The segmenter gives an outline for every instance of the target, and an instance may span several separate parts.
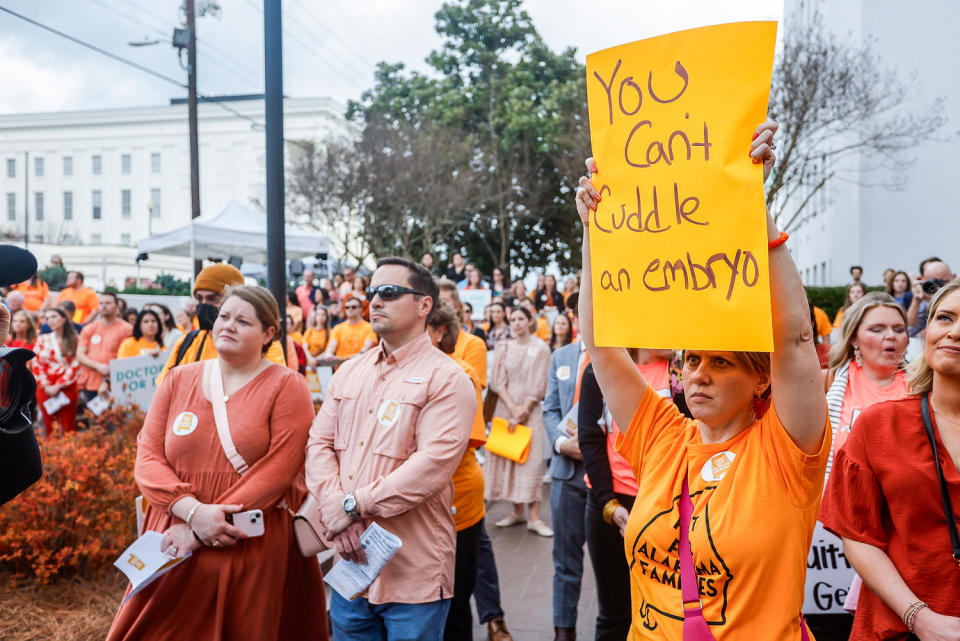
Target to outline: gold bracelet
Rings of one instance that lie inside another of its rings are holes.
[[[918,600],[907,606],[901,618],[904,624],[912,634],[914,631],[914,621],[919,611],[924,607],[928,607],[926,603]]]
[[[199,500],[192,508],[189,512],[186,519],[185,518],[185,523],[192,529],[191,521],[195,514],[197,510],[202,504]]]
[[[614,525],[612,518],[616,510],[623,505],[615,498],[605,503],[602,512],[603,520],[610,525]]]

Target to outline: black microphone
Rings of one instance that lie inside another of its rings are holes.
[[[0,286],[8,286],[18,284],[29,279],[37,272],[38,264],[36,257],[26,249],[12,245],[0,245]]]

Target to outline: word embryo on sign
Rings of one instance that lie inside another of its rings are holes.
[[[769,326],[769,296],[761,171],[748,156],[751,131],[765,118],[776,23],[754,22],[712,26],[666,35],[594,53],[587,57],[588,102],[594,155],[600,171],[592,179],[602,198],[590,220],[597,344],[603,345],[724,349],[771,349],[773,332],[737,333],[745,312]],[[709,327],[696,317],[707,315],[716,327]]]

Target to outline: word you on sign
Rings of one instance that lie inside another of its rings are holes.
[[[777,23],[764,21],[724,24],[678,32],[611,48],[587,56],[587,86],[593,154],[599,170],[592,180],[603,198],[590,219],[590,246],[594,293],[596,341],[599,345],[765,351],[772,350],[772,338],[762,168],[749,158],[751,135],[757,125],[765,121]]]

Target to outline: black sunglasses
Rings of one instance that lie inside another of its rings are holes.
[[[376,287],[368,287],[365,291],[367,300],[371,300],[378,294],[383,301],[389,301],[394,300],[405,294],[410,294],[424,296],[422,292],[407,287],[391,284],[387,284]]]

